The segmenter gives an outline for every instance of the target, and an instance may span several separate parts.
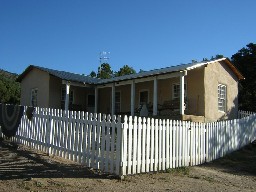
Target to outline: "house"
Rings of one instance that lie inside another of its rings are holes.
[[[18,77],[17,81],[21,82],[21,105],[29,105],[42,107],[67,109],[110,114],[124,114],[131,115],[152,116],[170,118],[176,118],[185,120],[202,121],[214,121],[222,119],[231,119],[237,117],[238,107],[238,81],[244,78],[228,58],[220,58],[222,59],[185,64],[147,71],[135,74],[118,77],[114,77],[110,79],[99,79],[77,74],[31,65]]]

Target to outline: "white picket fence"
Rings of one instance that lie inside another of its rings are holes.
[[[238,113],[238,118],[243,118],[254,114],[256,112],[246,111],[239,110]]]
[[[82,112],[78,112],[59,110],[54,109],[36,108],[32,121],[29,120],[26,115],[26,107],[22,118],[20,126],[15,137],[12,138],[13,141],[23,144],[35,149],[54,155],[80,163],[92,168],[119,175],[120,161],[120,154],[116,154],[121,151],[121,137],[116,134],[121,135],[121,120],[119,116],[118,119],[114,117],[98,114],[90,114]]]
[[[132,174],[155,171],[164,170],[171,168],[196,165],[211,161],[239,149],[248,144],[256,139],[256,115],[255,114],[245,118],[228,121],[215,122],[211,123],[200,123],[180,121],[165,120],[161,120],[149,118],[145,118],[129,117],[129,119],[125,118],[124,123],[122,143],[122,175]]]
[[[121,121],[121,117],[109,116],[98,114],[87,114],[89,113],[37,108],[32,121],[28,120],[24,112],[17,135],[11,139],[16,142],[21,143],[35,149],[83,164],[89,167],[120,176],[125,175],[164,170],[177,167],[198,165],[221,157],[233,151],[237,150],[256,139],[256,113],[243,118],[234,120],[209,123],[199,123],[182,121],[166,120],[160,120],[151,118],[131,117],[125,116]]]

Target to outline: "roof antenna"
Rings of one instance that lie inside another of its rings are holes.
[[[101,65],[104,63],[108,63],[110,52],[105,51],[101,51],[99,54],[99,59],[100,65],[99,70],[101,73]]]
[[[110,52],[104,51],[103,51],[99,53],[99,57],[100,65],[104,63],[108,63],[108,61],[110,58]]]

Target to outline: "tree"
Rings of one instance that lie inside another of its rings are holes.
[[[216,54],[214,58],[212,55],[211,60],[220,59],[224,57],[223,55],[219,54],[217,54],[217,56]]]
[[[214,55],[216,56],[211,56],[211,59],[205,58],[204,57],[202,61],[208,61],[218,59],[224,58],[224,55],[218,54]]]
[[[95,71],[93,71],[90,73],[90,77],[91,77],[95,78],[97,75]]]
[[[136,72],[133,68],[128,66],[129,65],[124,65],[123,67],[118,70],[120,71],[115,72],[115,75],[116,77],[121,76],[133,74],[137,73]]]
[[[10,73],[6,71],[0,70],[0,102],[3,103],[15,104],[19,104],[20,100],[20,85],[17,81],[16,83],[15,81],[18,75]]]
[[[256,88],[255,90],[256,84],[256,44],[250,43],[245,47],[241,49],[235,54],[231,57],[232,62],[244,76],[246,78],[240,82],[241,84],[239,92],[239,108],[243,110],[254,111],[256,111]]]
[[[108,79],[112,77],[113,75],[113,71],[111,70],[111,66],[107,63],[103,63],[99,66],[101,67],[98,67],[98,71],[97,78],[104,79]]]

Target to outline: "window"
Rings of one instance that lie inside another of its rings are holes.
[[[38,98],[38,90],[39,89],[35,88],[31,90],[31,106],[36,107],[37,106]]]
[[[61,93],[61,104],[63,110],[65,106],[66,91],[66,88],[62,88]],[[70,90],[69,95],[69,105],[73,104],[74,102],[74,94],[73,90]]]
[[[226,98],[227,90],[226,85],[220,84],[218,86],[218,110],[221,111],[226,112],[226,101],[227,103],[226,99],[227,97]]]
[[[119,113],[121,110],[121,93],[119,92],[115,92],[115,113]]]
[[[180,98],[180,84],[179,83],[175,83],[174,85],[173,83],[172,90],[172,98],[175,99]],[[187,97],[187,86],[188,85],[184,84],[184,96]]]
[[[87,99],[89,99],[87,101],[88,107],[94,107],[95,105],[95,95],[88,95]]]
[[[139,100],[140,99],[139,101],[140,105],[147,104],[148,102],[148,91],[141,91],[140,94]]]

